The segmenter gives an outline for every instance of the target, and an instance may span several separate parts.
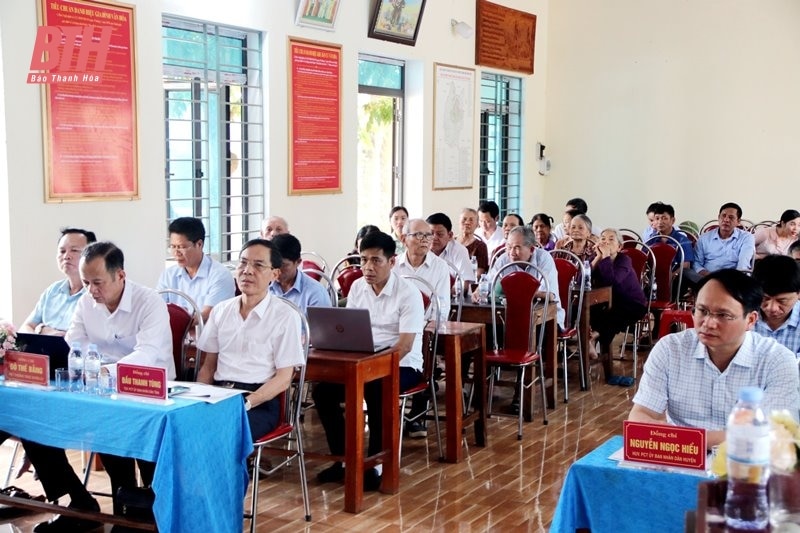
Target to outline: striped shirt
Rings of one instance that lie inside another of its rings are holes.
[[[766,337],[770,337],[786,347],[790,350],[795,353],[796,357],[800,358],[800,300],[794,305],[790,314],[786,321],[777,330],[772,330],[761,317],[755,325],[754,331]]]

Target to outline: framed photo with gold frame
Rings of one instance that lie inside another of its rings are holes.
[[[303,26],[316,28],[331,31],[335,30],[335,24],[341,0],[300,0],[296,16],[295,24],[299,26]]]

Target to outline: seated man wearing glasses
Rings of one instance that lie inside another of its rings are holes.
[[[199,382],[251,391],[244,398],[248,420],[253,438],[259,438],[275,428],[279,420],[280,396],[291,384],[295,366],[304,365],[305,361],[301,343],[300,320],[289,308],[289,304],[270,294],[268,285],[279,276],[282,259],[272,243],[263,239],[253,239],[244,244],[236,272],[241,295],[222,302],[214,308],[198,342],[198,346],[206,353],[198,378]]]
[[[235,288],[233,277],[226,267],[202,252],[206,233],[201,219],[190,217],[181,217],[172,221],[168,227],[170,243],[169,248],[175,260],[176,264],[167,268],[161,275],[156,290],[173,289],[183,292],[189,296],[200,309],[203,320],[207,320],[213,306],[234,296]],[[181,296],[168,293],[161,295],[167,303],[174,303],[192,312],[191,306]]]
[[[745,274],[734,269],[724,269],[709,274],[699,283],[694,316],[695,328],[663,337],[653,348],[644,366],[643,376],[628,419],[640,422],[665,423],[707,429],[707,447],[715,446],[724,440],[726,420],[737,400],[739,390],[746,386],[757,386],[764,390],[763,408],[765,412],[787,409],[796,419],[800,408],[800,383],[795,355],[780,343],[751,331],[757,320],[764,294],[758,282]]]
[[[394,270],[399,276],[408,275],[417,276],[430,283],[439,301],[441,316],[448,316],[450,308],[450,269],[446,262],[431,251],[432,236],[431,227],[424,219],[410,219],[404,226],[402,235],[405,252],[398,257]],[[427,295],[428,289],[424,287],[420,287]]]
[[[754,327],[754,331],[764,336],[771,337],[788,348],[800,359],[800,265],[791,257],[783,255],[768,255],[756,263],[753,272],[753,278],[761,284],[764,292],[764,298],[761,305],[759,320]]]

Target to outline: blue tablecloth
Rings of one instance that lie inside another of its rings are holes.
[[[697,508],[697,485],[708,478],[686,474],[621,467],[607,457],[623,446],[622,436],[616,436],[573,464],[570,468],[565,479],[551,526],[551,532],[573,532],[579,528],[588,528],[594,533],[612,532],[617,533],[629,532],[638,533],[649,531],[662,533],[673,532],[680,533],[684,531],[684,516],[687,511]]]
[[[246,460],[252,449],[252,442],[243,404],[239,395],[213,405],[176,398],[174,404],[164,405],[70,393],[0,386],[0,428],[16,436],[65,449],[81,449],[139,458],[156,462],[153,490],[156,496],[154,511],[159,530],[163,532],[238,532],[242,530],[243,502],[248,482]]]

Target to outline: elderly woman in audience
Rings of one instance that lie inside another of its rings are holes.
[[[800,233],[800,212],[794,209],[790,209],[783,212],[777,225],[772,227],[763,227],[758,229],[755,234],[756,255],[756,259],[760,259],[770,254],[785,255],[789,255],[789,247],[797,240]]]
[[[595,342],[599,340],[602,351],[608,356],[604,362],[606,380],[612,382],[610,354],[610,345],[615,335],[635,323],[646,314],[647,304],[639,279],[628,256],[620,252],[623,241],[617,229],[606,229],[601,234],[599,243],[595,247],[596,254],[592,262],[592,270],[593,284],[600,287],[611,286],[613,304],[610,308],[592,307],[590,322],[593,331],[587,351],[590,358],[596,359],[598,355],[595,348]]]
[[[390,234],[395,241],[396,249],[396,253],[398,256],[405,252],[405,247],[402,240],[403,228],[409,217],[407,209],[402,206],[394,206],[390,212],[390,223],[391,229]]]
[[[552,233],[552,228],[553,218],[544,213],[538,213],[532,217],[530,224],[532,230],[540,246],[545,250],[549,251],[554,249],[556,244],[555,236]]]
[[[567,250],[575,254],[583,261],[593,261],[596,255],[595,246],[595,238],[592,234],[592,222],[587,215],[577,214],[571,218],[569,226],[569,236],[559,241],[556,245],[556,249],[562,249]]]
[[[513,227],[524,226],[524,221],[520,215],[516,214],[509,214],[504,217],[502,224],[502,229],[503,233],[504,241],[507,240],[509,233]]]
[[[466,247],[471,258],[477,262],[477,274],[476,279],[480,279],[480,276],[488,271],[489,267],[488,260],[488,252],[486,244],[474,234],[478,224],[478,215],[476,210],[471,208],[463,208],[459,219],[460,233],[456,238],[458,242]]]

